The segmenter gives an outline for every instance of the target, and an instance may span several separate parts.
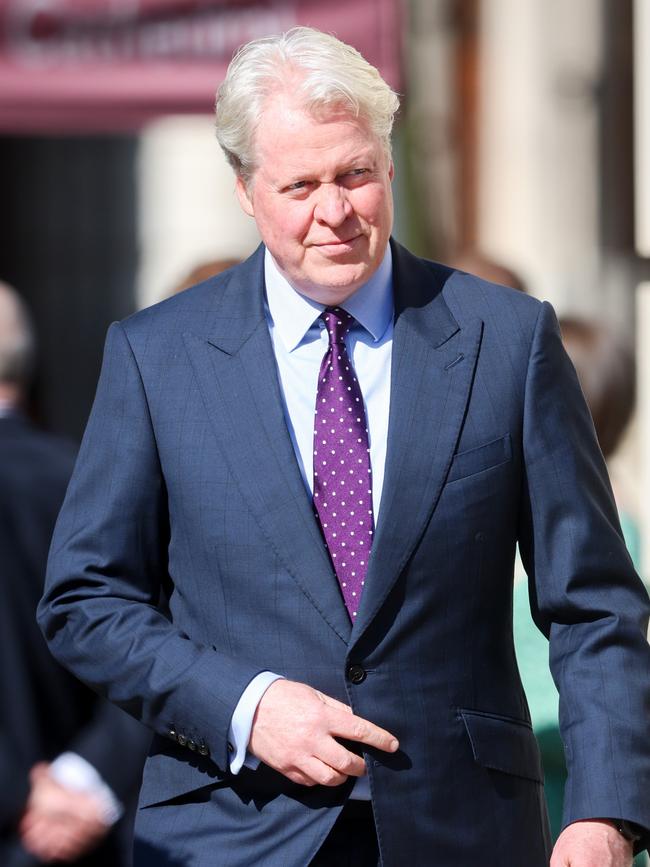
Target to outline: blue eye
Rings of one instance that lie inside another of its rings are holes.
[[[340,179],[343,183],[347,183],[352,184],[358,180],[362,180],[370,171],[366,168],[356,168],[348,171],[341,175]]]

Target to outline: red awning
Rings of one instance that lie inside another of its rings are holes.
[[[171,113],[211,113],[215,92],[235,48],[251,39],[283,31],[297,24],[310,25],[334,34],[359,49],[395,89],[401,87],[400,64],[402,33],[401,0],[242,0],[236,3],[231,0],[0,0],[0,133],[112,132],[136,129],[144,122],[159,115]]]

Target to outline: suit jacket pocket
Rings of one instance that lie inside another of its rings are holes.
[[[510,461],[512,454],[511,438],[509,433],[499,438],[469,450],[458,453],[453,458],[447,479],[448,483],[480,472]]]
[[[537,741],[530,725],[525,721],[474,710],[458,709],[468,735],[475,761],[484,767],[543,783],[543,774]]]

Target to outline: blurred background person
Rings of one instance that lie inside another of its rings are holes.
[[[559,317],[563,343],[574,365],[593,418],[597,436],[603,454],[608,463],[616,452],[633,414],[635,403],[636,381],[636,364],[632,345],[619,334],[601,322],[570,316]],[[637,515],[625,487],[610,468],[610,475],[627,546],[636,568],[640,569],[641,557],[641,542]]]
[[[35,340],[26,309],[16,291],[0,282],[0,590],[3,602],[0,608],[0,774],[0,864],[4,867],[23,867],[59,860],[76,864],[119,867],[129,864],[130,839],[127,815],[139,782],[149,734],[122,711],[103,701],[61,668],[51,657],[35,623],[35,608],[42,591],[47,553],[54,524],[73,465],[75,450],[70,442],[38,430],[29,422],[22,408],[33,365]]]
[[[216,259],[203,262],[192,268],[172,290],[170,294],[173,295],[204,281],[238,264],[242,260],[238,259]]]
[[[490,258],[476,248],[464,248],[451,257],[450,264],[456,269],[476,275],[486,280],[526,293],[527,287],[522,277],[509,267]]]

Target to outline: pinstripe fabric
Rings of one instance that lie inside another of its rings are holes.
[[[398,735],[402,749],[395,755],[366,755],[382,865],[420,864],[547,867],[549,843],[537,750],[515,662],[511,621],[513,561],[518,538],[530,576],[532,613],[551,638],[551,662],[563,699],[561,714],[570,772],[565,817],[620,816],[650,828],[648,711],[650,696],[648,647],[644,636],[649,602],[625,552],[603,464],[573,370],[562,350],[554,315],[549,305],[412,256],[394,244],[395,323],[386,471],[373,549],[358,617],[349,623],[287,432],[262,298],[263,250],[243,265],[111,328],[92,418],[55,536],[40,620],[54,653],[80,676],[149,724],[156,733],[144,777],[139,816],[140,865],[305,867],[327,836],[351,787],[302,789],[265,767],[228,774],[228,722],[243,688],[263,668],[307,682]],[[355,686],[344,676],[350,662],[362,665],[368,676]],[[204,742],[209,757],[188,747]]]

